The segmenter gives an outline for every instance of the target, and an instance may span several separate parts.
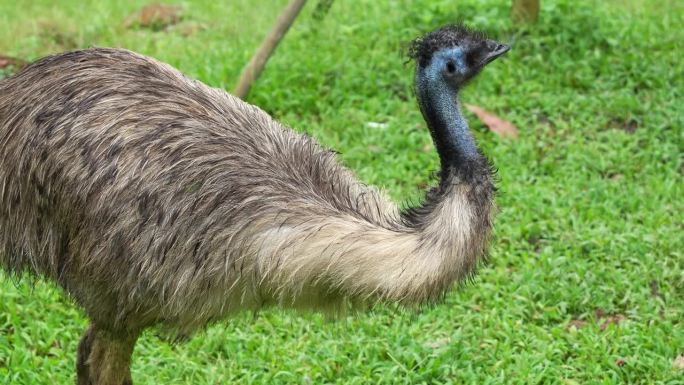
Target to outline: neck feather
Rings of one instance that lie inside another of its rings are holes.
[[[455,200],[460,211],[469,207],[488,218],[494,191],[489,163],[479,151],[459,107],[458,92],[444,82],[433,77],[419,76],[416,83],[416,88],[419,105],[430,131],[441,162],[440,185],[428,191],[425,202],[420,206],[407,209],[402,214],[403,221],[410,227],[425,229],[432,223],[447,223],[453,219],[454,213],[443,209],[450,200]]]
[[[472,163],[482,157],[469,130],[468,124],[461,111],[458,98],[458,92],[442,80],[424,78],[417,81],[417,94],[420,108],[427,123],[440,158],[442,177],[446,177],[453,171],[462,171]]]

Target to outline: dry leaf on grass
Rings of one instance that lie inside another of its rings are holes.
[[[601,321],[599,327],[600,330],[603,331],[610,325],[618,325],[627,319],[624,315],[619,314],[615,314],[611,315],[606,313],[603,309],[597,308],[595,311],[595,316],[597,320]]]
[[[200,23],[186,23],[188,24],[183,23],[185,24],[178,26],[178,30],[182,36],[188,37],[192,36],[200,32],[204,31],[208,29],[208,26],[204,24]]]
[[[374,122],[370,121],[372,122],[366,122],[366,126],[369,128],[379,129],[383,129],[388,127],[388,124],[386,123],[378,122]]]
[[[600,308],[596,308],[594,313],[595,313],[596,324],[598,324],[600,330],[605,331],[610,325],[614,325],[618,326],[628,318],[621,314],[609,314]],[[571,319],[567,324],[565,328],[568,331],[581,329],[589,325],[588,321],[577,319]]]
[[[437,338],[439,339],[429,341],[424,343],[423,346],[427,348],[435,350],[443,347],[448,345],[450,343],[450,339],[448,338]]]
[[[124,23],[125,28],[135,27],[148,28],[157,31],[161,30],[171,25],[176,24],[182,19],[182,7],[175,5],[169,5],[158,3],[154,3],[144,7],[140,10],[129,16]]]
[[[40,19],[37,21],[38,31],[37,36],[41,39],[41,44],[50,47],[51,50],[60,51],[69,51],[77,48],[82,45],[75,29],[70,25],[65,25],[58,20],[50,19]]]
[[[599,327],[601,331],[605,330],[609,325],[616,325],[616,326],[623,322],[627,318],[619,314],[617,315],[610,316],[605,318]]]
[[[587,321],[576,319],[570,320],[566,328],[568,330],[573,329],[573,328],[578,330],[581,329],[587,325]]]
[[[633,118],[629,118],[617,117],[611,119],[608,123],[608,128],[615,129],[623,130],[627,133],[632,134],[637,130],[639,126],[639,122]]]
[[[29,63],[21,59],[6,56],[0,55],[0,69],[3,69],[11,66],[18,70],[22,68],[28,64]]]
[[[502,119],[478,106],[469,104],[465,104],[465,106],[469,111],[473,113],[493,132],[503,137],[518,138],[518,129],[511,123]]]
[[[684,370],[684,353],[682,354],[681,354],[674,359],[672,365],[673,369],[680,370]]]
[[[606,312],[602,309],[600,308],[596,308],[594,314],[595,312],[595,318],[599,320],[605,317],[606,316]]]

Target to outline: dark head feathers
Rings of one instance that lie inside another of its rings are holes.
[[[454,25],[448,25],[426,34],[413,40],[409,45],[408,54],[410,58],[416,60],[421,67],[427,66],[434,53],[442,49],[446,48],[476,44],[487,40],[486,34],[480,31],[474,30],[462,24],[456,24]]]

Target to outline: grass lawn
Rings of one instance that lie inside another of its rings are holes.
[[[684,2],[677,0],[542,1],[541,21],[531,29],[514,29],[509,20],[510,0],[337,1],[325,18],[314,17],[315,0],[308,5],[254,87],[249,99],[295,129],[307,132],[341,153],[341,158],[363,181],[384,187],[397,201],[417,201],[439,163],[412,94],[413,67],[401,57],[402,43],[440,25],[461,19],[514,46],[505,58],[489,66],[463,96],[463,101],[481,106],[514,123],[520,130],[519,140],[499,139],[468,113],[478,141],[499,169],[500,207],[490,261],[474,281],[451,293],[443,304],[416,313],[380,307],[371,313],[330,322],[319,314],[297,314],[275,310],[243,315],[211,328],[180,345],[167,344],[150,331],[137,343],[132,374],[136,384],[611,384],[684,384],[684,370],[673,369],[673,361],[684,349]],[[184,1],[182,22],[163,30],[123,27],[127,17],[146,4],[142,1],[4,0],[0,2],[0,53],[32,60],[47,54],[91,45],[124,47],[165,61],[210,85],[231,90],[241,70],[286,1]],[[75,351],[87,319],[53,284],[25,279],[17,283],[0,274],[0,384],[69,384],[74,381]]]

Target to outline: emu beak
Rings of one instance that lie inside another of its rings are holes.
[[[483,60],[483,64],[487,64],[491,62],[499,57],[509,51],[511,47],[509,45],[503,44],[497,42],[492,40],[488,40],[486,44],[487,44],[487,48],[489,52],[486,54]]]

